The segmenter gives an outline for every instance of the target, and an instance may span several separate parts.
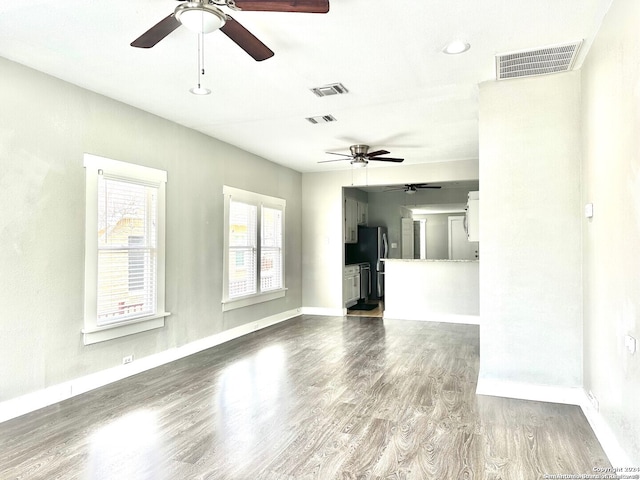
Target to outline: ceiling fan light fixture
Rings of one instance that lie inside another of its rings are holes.
[[[176,8],[174,13],[177,20],[188,29],[197,33],[210,33],[223,27],[226,21],[226,16],[221,10],[214,6],[195,1],[190,1],[182,4]]]
[[[464,53],[470,49],[470,44],[464,41],[460,40],[454,40],[445,46],[446,47],[442,50],[444,54],[453,55]]]
[[[353,166],[359,168],[363,168],[367,166],[368,162],[363,158],[356,158],[350,162]]]

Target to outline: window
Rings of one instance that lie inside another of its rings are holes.
[[[225,248],[224,271],[223,311],[277,298],[283,297],[285,293],[284,270],[284,239],[285,200],[245,191],[225,186],[223,190],[225,198]]]
[[[166,172],[86,154],[84,161],[86,173],[85,304],[84,326],[83,330],[85,345],[164,326],[164,317],[169,315],[164,308],[164,232]]]

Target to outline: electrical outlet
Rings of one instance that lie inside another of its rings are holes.
[[[590,402],[595,410],[598,411],[599,411],[599,402],[591,390],[588,393],[588,397]]]
[[[122,363],[124,364],[128,364],[133,362],[133,355],[129,355],[124,357],[123,356]]]

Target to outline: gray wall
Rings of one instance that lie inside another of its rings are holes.
[[[640,170],[640,37],[637,32],[640,21],[640,3],[635,0],[614,0],[582,70],[583,180],[582,204],[594,203],[593,219],[582,221],[584,252],[584,388],[592,391],[599,400],[601,414],[631,458],[631,465],[640,465],[640,351],[632,355],[624,348],[624,335],[629,334],[640,340]]]
[[[0,58],[0,305],[0,402],[121,364],[123,356],[133,354],[138,359],[195,341],[245,323],[301,307],[301,175],[238,149],[168,121]],[[166,307],[171,313],[164,328],[89,346],[82,345],[84,250],[84,152],[167,170],[167,212]],[[286,274],[288,291],[284,299],[223,313],[221,309],[223,237],[223,184],[286,199]]]
[[[387,227],[389,243],[389,258],[401,259],[401,247],[402,243],[401,232],[401,218],[410,216],[410,212],[404,208],[406,194],[402,191],[382,192],[379,193],[370,192],[368,197],[369,205],[369,226],[383,226]]]

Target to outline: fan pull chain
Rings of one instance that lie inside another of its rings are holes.
[[[199,71],[198,80],[198,88],[201,88],[201,82],[200,75],[204,76],[205,72],[204,65],[204,35],[200,32],[198,35],[198,67]]]
[[[205,75],[204,60],[204,34],[200,32],[198,35],[198,72],[197,87],[190,89],[191,93],[198,95],[207,95],[211,92],[209,89],[201,87],[201,76]]]

